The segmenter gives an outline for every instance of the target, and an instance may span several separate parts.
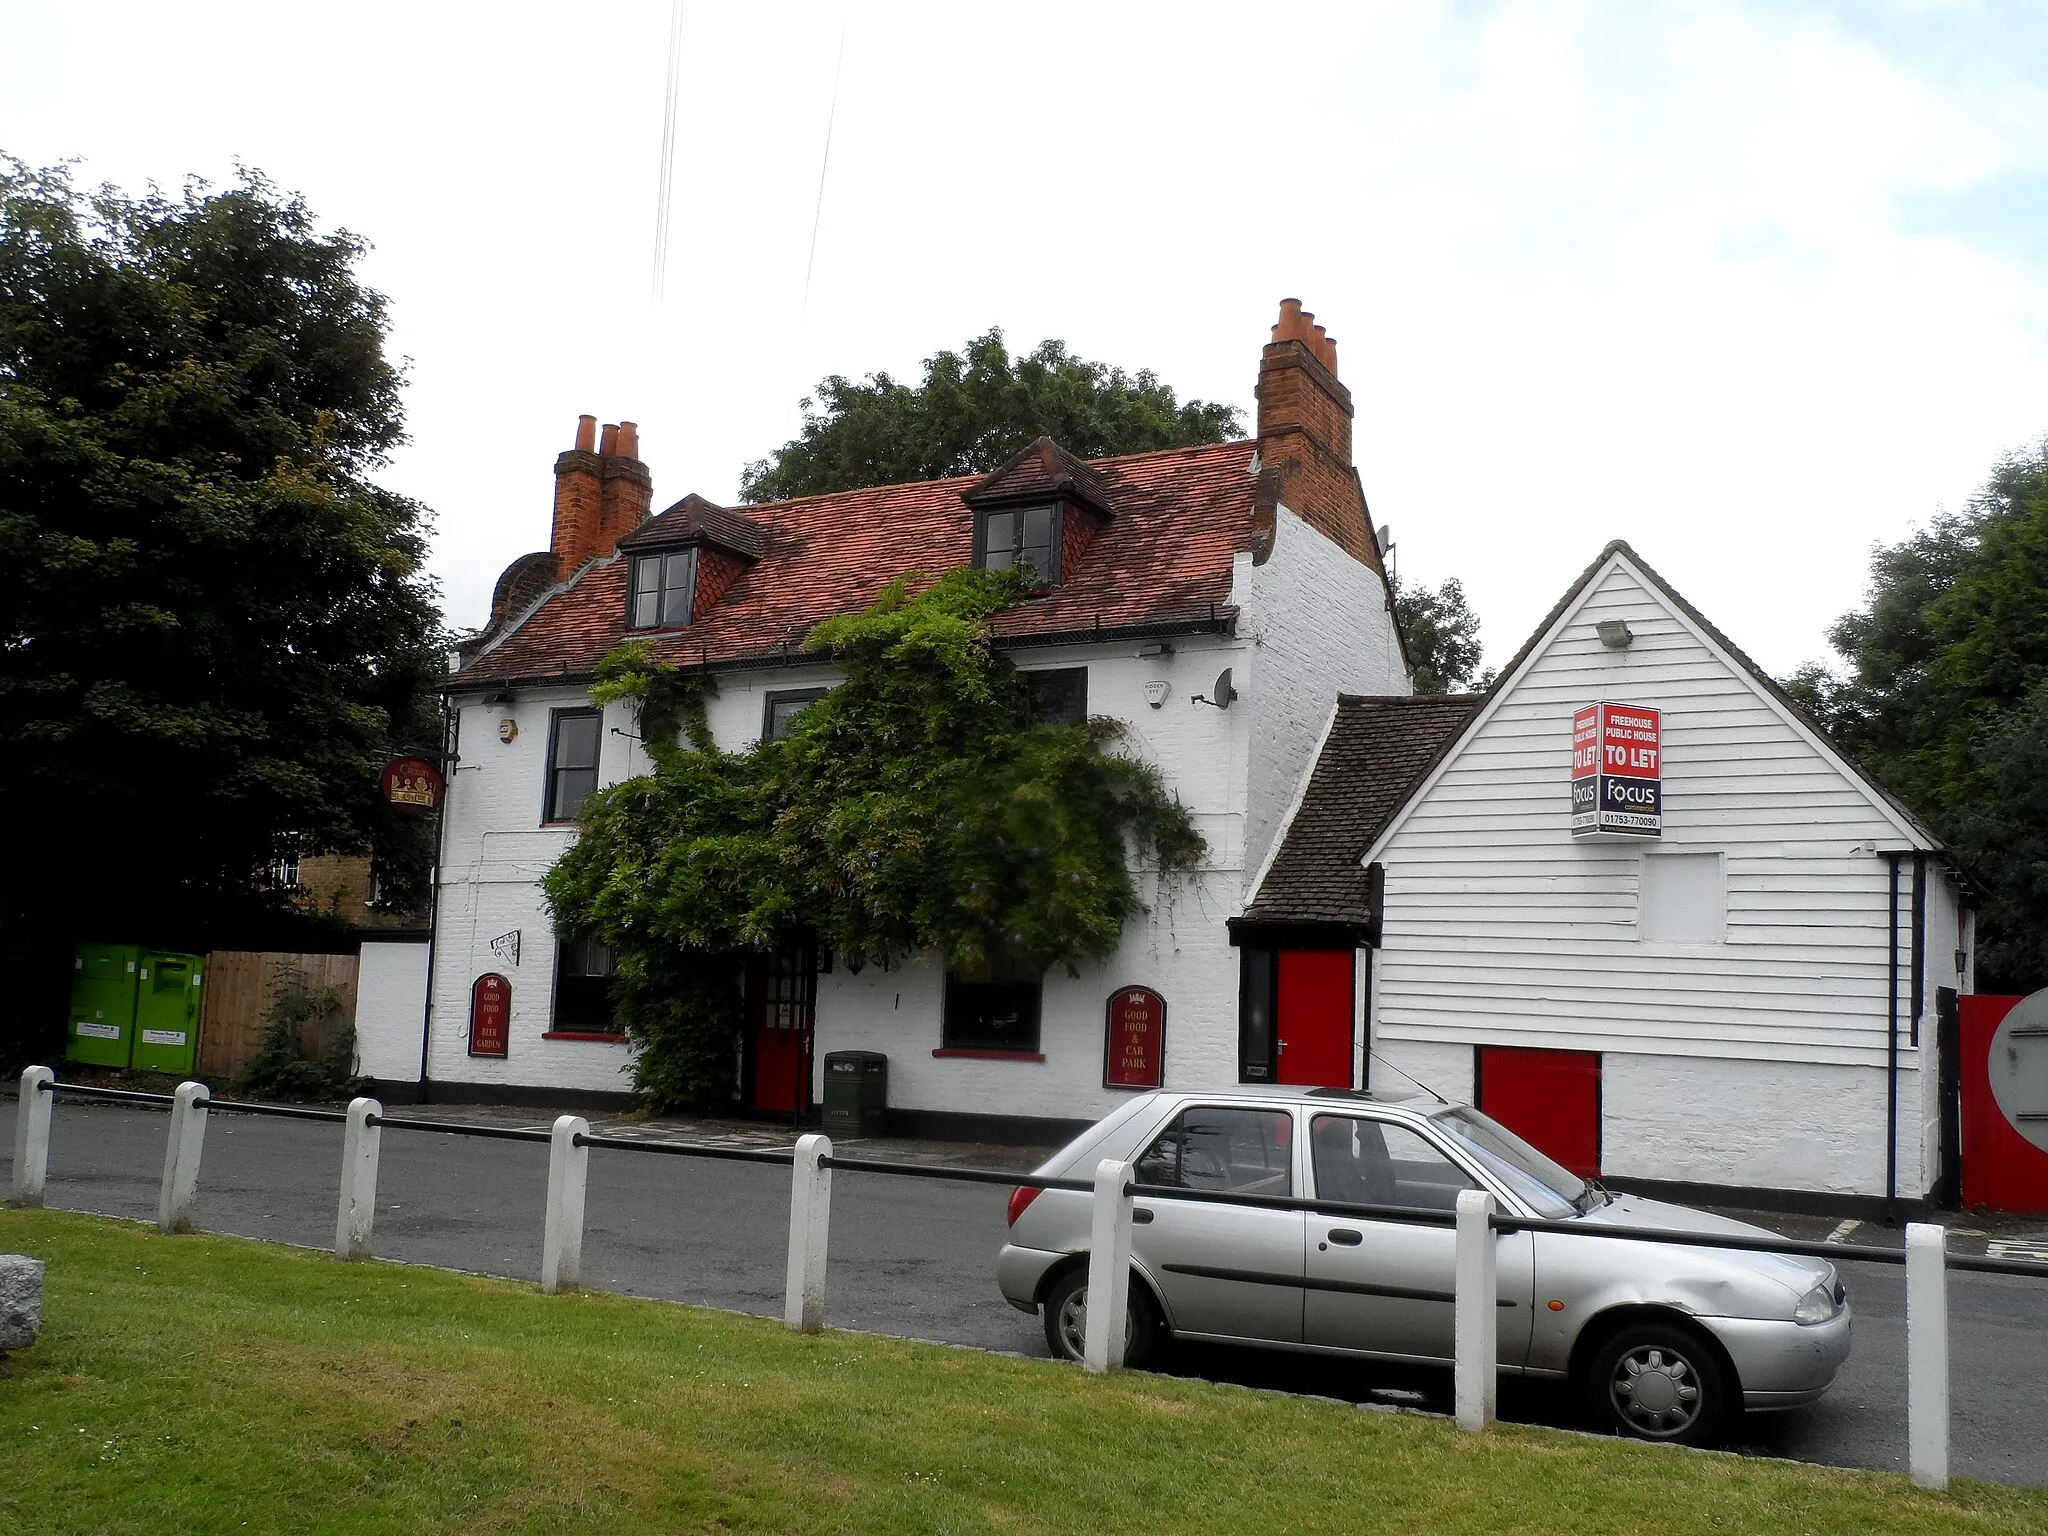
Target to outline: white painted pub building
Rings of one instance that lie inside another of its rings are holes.
[[[1966,885],[1924,825],[1841,755],[1768,678],[1624,544],[1603,552],[1484,695],[1415,697],[1351,449],[1351,404],[1324,331],[1289,300],[1260,359],[1255,440],[1086,462],[1041,439],[994,473],[727,509],[690,495],[656,517],[634,425],[582,429],[558,462],[551,548],[514,561],[447,686],[453,724],[432,945],[366,945],[358,1019],[363,1069],[388,1097],[599,1103],[630,1088],[630,1051],[610,1020],[603,946],[553,930],[537,882],[575,836],[575,810],[594,789],[649,770],[631,707],[591,705],[594,667],[625,638],[716,682],[709,724],[728,750],[774,732],[837,679],[801,642],[818,620],[863,606],[903,571],[1030,562],[1047,584],[995,628],[1049,718],[1113,717],[1191,811],[1209,849],[1201,871],[1166,888],[1140,870],[1146,904],[1110,960],[1071,975],[958,975],[923,953],[857,969],[794,942],[754,967],[733,1112],[786,1118],[813,1113],[829,1052],[885,1053],[892,1132],[1056,1142],[1142,1086],[1219,1087],[1247,1081],[1431,1091],[1476,1102],[1579,1171],[1678,1191],[1733,1186],[1791,1199],[1922,1198],[1955,1176],[1953,999],[1971,987]]]
[[[859,969],[797,946],[760,958],[735,1110],[789,1117],[818,1101],[824,1055],[853,1048],[886,1053],[892,1126],[919,1133],[1050,1135],[1106,1114],[1130,1089],[1106,1086],[1111,1001],[1143,990],[1164,1010],[1130,1078],[1183,1086],[1236,1080],[1239,968],[1230,930],[1340,692],[1405,693],[1409,676],[1350,446],[1351,405],[1329,336],[1290,300],[1259,359],[1257,439],[1083,463],[1043,438],[991,474],[726,509],[691,495],[653,518],[635,427],[583,424],[577,445],[558,459],[551,549],[516,560],[500,581],[492,620],[446,685],[455,721],[445,803],[425,1076],[436,1099],[590,1098],[629,1090],[629,1052],[608,1017],[603,948],[554,931],[536,882],[575,837],[575,809],[594,788],[648,771],[633,707],[593,708],[588,687],[599,659],[629,637],[716,683],[708,721],[721,748],[743,748],[835,683],[833,669],[801,648],[814,623],[867,604],[903,571],[1030,561],[1046,587],[996,621],[997,638],[1053,718],[1113,717],[1127,728],[1126,749],[1157,763],[1208,844],[1205,866],[1166,888],[1140,872],[1147,912],[1129,922],[1116,955],[1076,976],[959,976],[925,953]],[[364,1070],[394,1098],[420,1078],[422,1020],[403,998],[424,981],[425,945],[366,952],[365,994],[387,1000],[359,1011]],[[1363,971],[1321,1003],[1327,1049],[1348,1067]]]

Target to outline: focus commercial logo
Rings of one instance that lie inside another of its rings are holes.
[[[1571,792],[1573,836],[1657,837],[1661,835],[1661,711],[1634,705],[1604,703],[1580,708],[1573,718]]]

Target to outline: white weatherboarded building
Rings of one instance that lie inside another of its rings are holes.
[[[1394,1087],[1408,1075],[1451,1097],[1471,1097],[1588,1170],[1640,1183],[1915,1199],[1935,1188],[1957,1155],[1936,1060],[1954,995],[1971,989],[1972,920],[1960,878],[1927,828],[1836,750],[1782,691],[1637,556],[1617,542],[1576,583],[1367,847],[1362,861],[1382,866],[1385,892],[1366,1023],[1370,1081]],[[1661,712],[1661,835],[1596,838],[1573,835],[1574,716],[1602,702]]]

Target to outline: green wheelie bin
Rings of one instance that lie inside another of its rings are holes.
[[[74,983],[67,1025],[67,1058],[75,1062],[120,1068],[129,1067],[133,1048],[137,993],[143,953],[137,946],[83,943],[75,950]]]

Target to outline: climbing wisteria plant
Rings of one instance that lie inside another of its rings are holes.
[[[614,951],[617,1018],[636,1045],[636,1085],[654,1108],[705,1105],[731,1089],[748,958],[805,937],[856,963],[931,950],[955,966],[977,966],[995,952],[1037,968],[1070,967],[1109,955],[1141,901],[1132,862],[1157,868],[1163,888],[1198,867],[1206,845],[1156,768],[1118,752],[1123,729],[1106,718],[1069,726],[1039,722],[1015,670],[991,642],[990,618],[1026,595],[1016,574],[959,568],[925,584],[914,574],[897,580],[869,608],[816,626],[806,647],[843,670],[845,681],[802,712],[784,737],[735,754],[715,748],[704,716],[712,681],[655,661],[645,646],[629,643],[604,659],[594,694],[600,702],[635,699],[652,772],[603,790],[584,805],[581,837],[544,880],[558,931],[595,934]]]

